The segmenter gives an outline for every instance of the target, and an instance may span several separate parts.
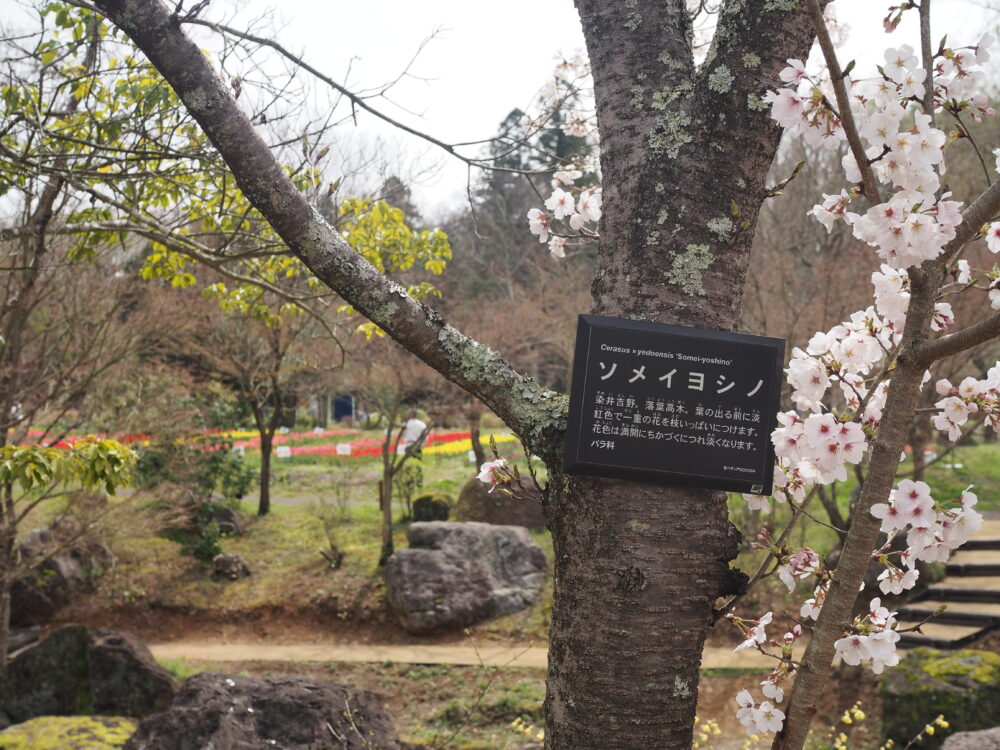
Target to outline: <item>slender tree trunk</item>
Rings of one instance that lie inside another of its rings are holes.
[[[382,455],[383,467],[382,478],[379,484],[379,492],[380,508],[382,512],[382,545],[379,560],[379,567],[384,566],[394,550],[392,523],[392,491],[393,479],[392,430],[395,414],[394,411],[386,429]]]
[[[11,615],[11,593],[15,571],[15,550],[16,538],[15,511],[12,484],[7,483],[0,490],[0,498],[2,498],[2,525],[0,525],[0,593],[0,675],[5,674],[9,644]]]
[[[476,466],[479,467],[487,460],[485,452],[481,441],[480,430],[482,413],[481,409],[473,408],[469,410],[468,415],[470,430],[470,439],[471,445],[475,458]]]
[[[266,516],[270,511],[271,460],[272,458],[273,436],[266,431],[261,431],[261,440],[260,445],[261,455],[260,488],[257,516]]]
[[[928,424],[927,420],[919,419],[913,421],[910,431],[909,440],[912,452],[913,471],[912,476],[913,481],[923,481],[926,469],[926,461],[925,452],[928,441],[927,428]]]
[[[382,514],[382,542],[379,560],[379,567],[384,566],[394,551],[392,509],[392,480],[383,478],[379,483],[380,503]]]
[[[910,271],[912,291],[904,336],[886,400],[882,420],[872,449],[868,472],[857,506],[852,513],[850,533],[846,540],[828,593],[803,656],[786,711],[787,717],[783,729],[774,737],[772,750],[801,750],[805,743],[811,721],[823,704],[823,697],[835,651],[834,642],[844,634],[845,624],[851,621],[860,586],[871,564],[871,558],[880,534],[880,520],[871,515],[870,510],[875,503],[886,501],[893,486],[900,454],[910,434],[921,381],[929,362],[915,361],[914,353],[929,331],[935,296],[944,272],[936,262],[928,262],[919,270]]]

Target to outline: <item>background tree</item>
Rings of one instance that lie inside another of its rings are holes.
[[[312,318],[297,308],[255,288],[242,290],[242,299],[246,304],[238,308],[229,306],[220,313],[215,303],[186,298],[187,313],[182,318],[174,343],[198,376],[216,379],[231,388],[248,408],[259,436],[261,460],[257,514],[263,516],[270,512],[271,465],[275,435],[289,402],[296,394],[296,384],[309,373],[335,365],[337,359],[336,348],[328,333]]]
[[[383,565],[394,550],[392,504],[395,481],[418,453],[432,426],[428,424],[424,437],[401,451],[400,439],[410,410],[420,407],[433,386],[435,376],[432,370],[410,358],[396,342],[384,337],[377,337],[364,342],[355,337],[352,350],[348,353],[345,380],[353,384],[369,412],[370,418],[377,416],[377,425],[384,430],[382,444],[382,469],[378,487],[380,508],[382,513],[382,547],[378,564]]]

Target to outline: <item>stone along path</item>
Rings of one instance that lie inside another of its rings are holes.
[[[921,628],[922,633],[904,633],[899,644],[904,647],[927,646],[935,648],[961,648],[992,629],[1000,628],[1000,513],[987,513],[981,530],[956,552],[947,562],[945,579],[928,587],[924,593],[916,597],[899,611],[898,619],[906,625],[912,625],[930,616],[942,605],[947,609]]]

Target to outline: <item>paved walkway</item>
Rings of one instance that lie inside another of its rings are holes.
[[[535,668],[544,669],[547,664],[547,650],[540,647],[484,647],[478,649],[466,646],[325,644],[290,644],[276,645],[241,643],[218,643],[191,641],[176,641],[149,645],[156,659],[180,659],[199,662],[227,662],[242,661],[374,663],[387,662],[421,664],[473,665]],[[734,653],[731,649],[710,647],[704,651],[702,669],[729,668],[770,668],[775,661],[749,649]]]

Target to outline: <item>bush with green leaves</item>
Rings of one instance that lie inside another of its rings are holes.
[[[215,435],[188,438],[162,439],[152,443],[141,452],[135,469],[136,483],[140,488],[153,490],[165,482],[187,487],[203,495],[207,498],[218,492],[227,503],[237,503],[252,487],[257,474],[248,466],[243,456],[232,451],[232,441]]]
[[[220,543],[221,533],[214,514],[221,504],[199,498],[186,491],[172,509],[174,520],[162,529],[161,536],[181,546],[181,554],[190,556],[203,563],[209,563],[218,555],[224,553]]]

